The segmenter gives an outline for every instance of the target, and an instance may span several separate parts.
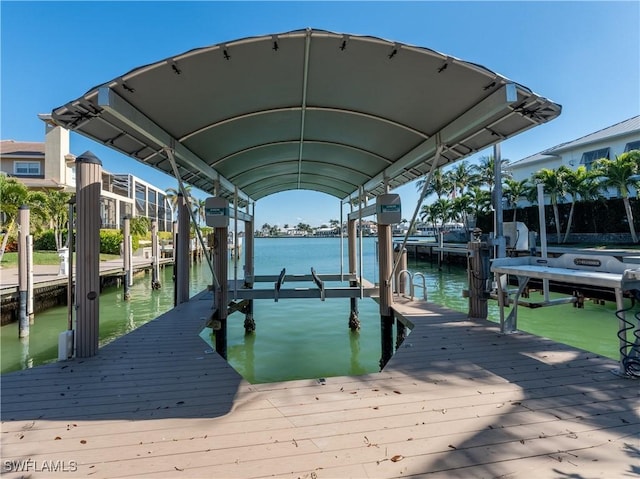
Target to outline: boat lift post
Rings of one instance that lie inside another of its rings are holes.
[[[244,226],[245,239],[244,252],[244,282],[243,287],[249,289],[253,289],[254,279],[254,218],[250,208],[250,203],[246,204],[246,212],[250,219],[245,219]],[[251,298],[247,303],[245,311],[245,319],[244,323],[245,333],[251,333],[255,331],[256,327],[254,316],[254,302]]]

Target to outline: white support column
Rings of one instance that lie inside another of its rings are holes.
[[[27,338],[29,335],[29,328],[30,324],[28,312],[28,267],[27,238],[29,234],[30,224],[30,209],[26,204],[19,207],[18,216],[18,281],[19,303],[19,338]]]

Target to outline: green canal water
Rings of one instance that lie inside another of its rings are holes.
[[[254,312],[257,328],[254,334],[245,336],[243,326],[244,316],[236,312],[229,317],[228,332],[228,357],[230,364],[249,381],[254,383],[345,375],[358,375],[377,371],[380,354],[380,334],[378,306],[373,300],[364,299],[359,302],[361,330],[355,334],[348,329],[349,300],[290,299],[277,301],[255,301]],[[537,309],[519,308],[519,329],[600,354],[618,360],[617,322],[614,303],[603,305],[586,302],[584,309],[577,309],[570,304]],[[105,344],[162,314],[173,306],[172,268],[168,267],[161,271],[162,290],[151,290],[150,276],[136,277],[129,301],[124,301],[121,288],[107,288],[100,297],[100,342]],[[319,274],[340,273],[340,241],[336,238],[257,238],[255,249],[255,274],[277,274],[285,267],[288,274],[307,274],[312,266]],[[57,357],[57,336],[67,326],[67,307],[63,306],[38,313],[28,339],[19,341],[17,322],[0,328],[1,348],[1,372],[9,372],[55,361]],[[428,300],[465,313],[468,309],[467,300],[462,297],[462,290],[468,287],[464,268],[445,265],[440,272],[436,265],[409,259],[409,271],[423,273],[427,280]],[[375,258],[376,238],[365,238],[363,244],[363,271],[366,278],[376,282],[378,273]],[[211,275],[205,263],[191,268],[190,289],[192,295],[202,291],[211,281]],[[497,322],[499,317],[497,303],[490,302],[489,319]],[[211,348],[206,330],[201,334],[203,351]],[[242,277],[243,265],[231,263],[229,277],[237,270]],[[309,284],[285,283],[283,287],[309,286]]]

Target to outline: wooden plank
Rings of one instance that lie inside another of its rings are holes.
[[[249,384],[218,356],[203,353],[209,347],[197,336],[211,307],[209,301],[190,301],[102,349],[97,357],[2,375],[2,434],[3,460],[31,457],[39,462],[63,458],[78,461],[79,475],[95,477],[297,477],[477,477],[509,474],[513,477],[557,477],[556,471],[576,473],[575,464],[596,475],[605,469],[610,477],[625,475],[635,456],[625,444],[638,440],[640,403],[635,382],[622,379],[608,372],[616,367],[616,362],[527,334],[498,336],[496,324],[470,322],[461,314],[430,305],[395,305],[415,323],[415,329],[397,352],[384,371],[363,376],[314,379],[265,384]],[[404,456],[400,461],[390,461],[395,454]],[[19,471],[6,477],[21,477]]]

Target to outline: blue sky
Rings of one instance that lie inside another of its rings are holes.
[[[560,118],[502,143],[502,158],[517,160],[563,142],[571,140],[640,114],[640,2],[338,2],[16,2],[1,0],[0,7],[1,88],[0,138],[43,142],[44,126],[36,114],[45,113],[132,69],[196,48],[249,36],[283,32],[309,27],[347,33],[369,35],[424,47],[485,66],[564,106]],[[339,217],[339,200],[319,193],[300,191],[282,193],[258,201],[256,209],[256,224],[320,224]],[[177,186],[175,180],[76,134],[71,135],[71,153],[78,154],[90,149],[102,159],[104,168],[113,172],[129,172],[164,189]],[[412,183],[396,191],[402,195],[403,217],[411,218],[419,194]],[[493,152],[489,149],[470,158],[472,162]]]

